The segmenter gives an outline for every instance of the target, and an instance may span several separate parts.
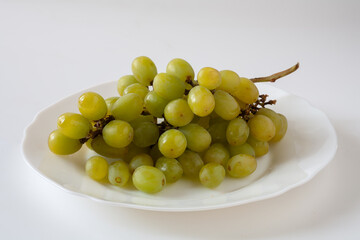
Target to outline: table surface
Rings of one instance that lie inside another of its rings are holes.
[[[40,1],[0,0],[0,107],[1,111],[0,138],[1,164],[0,239],[219,239],[359,239],[360,207],[360,173],[360,116],[358,107],[360,48],[360,5],[357,1],[116,1]],[[236,207],[200,212],[172,213],[147,211],[110,206],[69,194],[45,180],[25,163],[21,151],[21,143],[25,129],[40,110],[69,95],[91,86],[118,79],[122,75],[129,74],[132,59],[142,54],[151,57],[162,72],[170,59],[177,57],[187,59],[197,72],[203,66],[211,66],[221,69],[233,69],[243,76],[253,77],[267,75],[288,67],[299,61],[301,66],[297,72],[276,83],[277,87],[306,99],[314,106],[326,113],[336,130],[338,138],[338,150],[333,160],[311,181],[278,197]]]

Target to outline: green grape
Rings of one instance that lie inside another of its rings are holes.
[[[241,101],[247,104],[249,104],[253,103],[257,100],[259,96],[259,92],[255,84],[250,80],[246,78],[241,78],[234,72],[230,70],[222,70],[224,71],[220,71],[221,77],[221,83],[218,89],[223,90],[229,93],[240,100]]]
[[[251,135],[255,138],[260,141],[268,141],[272,139],[275,135],[276,131],[275,125],[271,119],[264,115],[257,115],[257,114],[248,121],[248,125],[250,130],[250,135]]]
[[[79,114],[73,113],[64,113],[58,118],[57,122],[57,126],[61,133],[70,138],[74,139],[78,139],[85,138],[88,134],[92,128],[92,126],[88,119]]]
[[[97,153],[105,157],[114,158],[122,158],[127,155],[128,149],[127,147],[123,148],[117,148],[109,146],[104,140],[102,135],[98,135],[98,136],[93,139],[92,138],[91,145],[92,149]]]
[[[93,150],[92,145],[91,147],[92,138],[91,138],[87,140],[85,144],[86,145],[88,149]]]
[[[122,120],[129,122],[139,117],[143,110],[143,102],[142,98],[138,95],[134,93],[130,93],[128,94],[123,96],[118,99],[112,106],[111,112],[115,119]]]
[[[210,116],[201,117],[194,115],[194,117],[192,121],[190,122],[193,123],[197,124],[199,125],[206,129],[208,129],[210,125]]]
[[[104,140],[109,146],[118,148],[122,148],[127,146],[132,142],[134,135],[134,131],[130,124],[124,121],[118,120],[114,120],[110,122],[103,128],[102,133]]]
[[[61,133],[59,129],[57,129],[50,133],[48,140],[48,145],[50,150],[54,153],[60,155],[67,155],[72,154],[76,152],[80,149],[82,145],[79,140],[69,138]]]
[[[191,122],[194,116],[194,115],[189,106],[186,100],[182,99],[177,99],[169,102],[166,106],[164,110],[164,116],[167,122],[176,127],[180,126],[184,126]]]
[[[126,87],[123,92],[123,95],[125,95],[129,93],[133,93],[138,94],[143,100],[149,91],[149,89],[145,86],[139,83],[135,83]]]
[[[224,70],[220,71],[221,78],[221,82],[217,89],[219,89],[227,92],[231,94],[232,94],[237,87],[240,81],[240,78],[236,72],[229,70]]]
[[[232,157],[239,154],[245,154],[250,155],[254,157],[255,157],[255,152],[253,148],[250,144],[246,143],[243,144],[238,146],[229,145],[229,149],[231,157]]]
[[[235,118],[239,115],[240,111],[240,107],[237,101],[228,93],[222,90],[216,90],[216,91],[214,95],[215,102],[215,106],[214,110],[217,115],[226,120],[231,120]]]
[[[206,87],[207,89],[212,90],[220,86],[221,82],[221,75],[219,71],[213,68],[209,67],[205,67],[199,70],[197,77],[197,80],[200,86]]]
[[[176,129],[172,129],[165,131],[159,138],[158,142],[158,146],[160,151],[165,157],[172,158],[176,158],[180,156],[185,150],[187,146],[187,141],[185,135],[180,131]]]
[[[277,142],[281,140],[285,135],[286,134],[288,125],[287,120],[285,116],[281,114],[278,114],[280,118],[281,122],[281,127],[277,127],[275,136],[269,141],[272,142]]]
[[[128,164],[125,162],[121,160],[117,161],[116,161],[111,164],[110,165],[108,169],[108,179],[111,184],[117,186],[122,187],[126,185],[126,184],[129,180],[131,176],[130,170]]]
[[[215,188],[220,185],[223,181],[226,173],[224,168],[221,164],[214,162],[210,162],[212,163],[208,163],[201,168],[199,174],[199,178],[202,185],[209,188]]]
[[[209,134],[210,133],[212,140],[213,143],[218,142],[223,143],[227,142],[226,136],[226,132],[229,122],[222,119],[221,120],[213,123],[210,123],[210,125],[208,129]]]
[[[139,83],[138,82],[133,75],[126,75],[122,77],[118,80],[117,87],[117,89],[120,96],[123,96],[124,89],[128,86],[135,83]]]
[[[133,173],[137,167],[144,166],[142,165],[150,166],[154,166],[154,162],[151,156],[147,154],[143,153],[141,153],[134,156],[129,163],[129,165],[131,173]]]
[[[162,171],[155,167],[151,166],[139,166],[134,172],[132,178],[134,186],[139,190],[146,193],[156,193],[161,191],[165,185],[166,183],[166,178]]]
[[[139,124],[144,123],[142,122],[147,122],[156,123],[156,119],[151,115],[140,115],[139,117],[129,122],[132,127],[134,128]]]
[[[203,157],[203,161],[206,163],[214,162],[222,165],[225,166],[230,156],[229,150],[222,144],[220,143],[214,143],[216,144],[212,144],[206,151]]]
[[[171,158],[162,157],[158,159],[157,159],[155,167],[157,168],[163,172],[166,178],[166,182],[169,183],[173,183],[175,182],[181,178],[183,174],[183,170],[181,164],[175,159]]]
[[[134,136],[133,140],[134,144],[138,146],[139,147],[147,147],[156,144],[157,141],[159,137],[159,129],[155,123],[147,121],[146,121],[138,123],[134,127]]]
[[[269,150],[269,143],[265,141],[260,141],[254,138],[250,135],[247,140],[247,143],[251,145],[255,152],[255,157],[259,157],[265,155]]]
[[[244,144],[246,141],[249,135],[249,128],[246,122],[246,121],[239,117],[230,121],[226,131],[226,136],[227,140],[230,145],[238,146]]]
[[[241,101],[245,103],[250,104],[256,102],[259,96],[259,92],[258,89],[254,83],[250,80],[246,78],[242,77],[240,77],[240,81],[238,86],[233,93],[233,95]]]
[[[112,97],[105,99],[105,102],[107,106],[107,115],[112,115],[111,111],[112,105],[120,98],[118,97]]]
[[[198,178],[200,169],[201,169],[204,164],[202,159],[201,158],[198,153],[188,150],[186,150],[178,159],[182,167],[184,175],[191,178]]]
[[[144,102],[145,107],[149,113],[158,118],[162,118],[164,113],[164,110],[167,104],[168,104],[168,100],[166,100],[158,95],[154,91],[150,91],[145,97]]]
[[[183,97],[185,90],[185,82],[174,76],[166,73],[160,73],[155,76],[153,84],[153,88],[157,95],[169,101],[172,100]]]
[[[139,154],[148,154],[150,150],[150,148],[146,147],[139,147],[134,144],[134,142],[132,142],[127,148],[128,150],[126,154],[122,159],[129,163],[133,157],[134,157]]]
[[[105,158],[104,158],[100,156],[93,156],[86,161],[85,168],[86,174],[93,179],[99,181],[103,179],[107,176],[108,172],[108,163]]]
[[[252,156],[245,154],[238,154],[229,159],[229,160],[226,167],[228,173],[231,177],[240,178],[248,176],[255,171],[257,167],[257,163],[256,159]]]
[[[158,144],[155,144],[150,150],[150,156],[154,159],[159,159],[160,157],[164,157],[163,156],[159,149]]]
[[[274,124],[275,128],[275,133],[274,137],[269,141],[273,142],[276,142],[280,140],[285,135],[287,127],[287,123],[286,118],[281,117],[281,115],[270,109],[266,108],[262,108],[258,110],[256,114],[259,115],[264,115],[271,119],[271,120]]]
[[[131,65],[133,75],[137,81],[146,86],[149,86],[153,80],[157,73],[157,69],[153,61],[149,58],[145,56],[141,56],[134,59]]]
[[[108,109],[107,111],[107,106],[105,101],[103,97],[100,95],[94,92],[86,92],[79,97],[78,102],[78,107],[81,114],[86,118],[90,120],[98,120],[106,116]]]
[[[197,152],[202,152],[204,151],[210,146],[211,142],[211,136],[209,132],[204,128],[197,124],[191,123],[187,125],[179,128],[179,130],[183,133],[186,138],[187,143],[187,147],[191,150]]]
[[[207,116],[211,114],[215,107],[215,100],[213,95],[210,91],[210,90],[202,86],[194,86],[190,91],[188,95],[188,103],[193,113],[201,117]]]
[[[166,68],[166,73],[176,76],[176,77],[185,82],[187,80],[194,80],[194,71],[190,64],[184,60],[179,58],[174,58],[176,59],[172,59],[168,64]]]

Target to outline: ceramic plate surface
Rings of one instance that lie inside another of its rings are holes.
[[[86,176],[84,169],[86,158],[96,154],[84,147],[78,152],[69,156],[58,156],[51,153],[47,145],[47,139],[50,132],[56,128],[57,117],[66,112],[77,112],[77,99],[83,92],[90,91],[98,92],[105,98],[118,95],[116,89],[116,82],[109,82],[80,92],[64,99],[40,112],[26,130],[23,142],[23,154],[27,163],[36,171],[56,185],[69,192],[107,204],[133,208],[160,211],[195,211],[221,208],[244,204],[277,196],[310,180],[332,160],[337,148],[337,140],[335,131],[325,114],[312,106],[302,98],[287,93],[268,84],[258,84],[260,93],[267,93],[270,99],[277,99],[277,104],[271,108],[287,117],[289,126],[287,134],[279,143],[271,144],[269,153],[263,157],[257,158],[259,168],[251,175],[243,179],[233,179],[228,177],[218,188],[211,190],[189,180],[182,179],[175,183],[167,186],[159,193],[150,195],[137,191],[132,187],[120,188],[106,184],[99,183]]]

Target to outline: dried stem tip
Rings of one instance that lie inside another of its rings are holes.
[[[285,76],[290,74],[291,73],[295,71],[299,68],[299,63],[297,63],[297,64],[288,69],[285,70],[274,74],[266,77],[252,78],[251,81],[255,82],[253,83],[260,82],[274,82],[278,79]]]

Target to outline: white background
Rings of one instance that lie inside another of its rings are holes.
[[[360,239],[360,209],[360,116],[359,112],[360,14],[360,3],[355,1],[112,1],[40,1],[0,0],[0,157],[0,239],[225,239]],[[337,131],[339,148],[332,162],[311,181],[276,198],[231,208],[200,212],[177,213],[155,212],[108,206],[67,193],[45,180],[26,164],[21,153],[21,143],[24,130],[38,111],[73,93],[101,83],[116,80],[123,75],[130,74],[131,59],[141,55],[150,56],[157,65],[159,72],[163,72],[168,61],[176,57],[184,58],[191,63],[196,71],[205,66],[211,66],[220,69],[233,69],[243,76],[252,77],[268,75],[289,67],[299,61],[301,65],[297,72],[275,83],[277,87],[306,99],[313,105],[326,113]]]

